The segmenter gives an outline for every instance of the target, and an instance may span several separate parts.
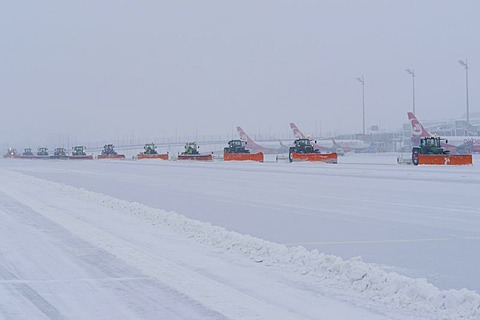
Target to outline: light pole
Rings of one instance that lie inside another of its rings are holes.
[[[465,61],[461,60],[458,61],[458,62],[461,66],[465,68],[466,80],[466,110],[467,108],[466,118],[467,124],[470,124],[469,119],[469,102],[468,83],[468,61],[466,58]]]
[[[406,72],[412,76],[413,90],[413,113],[415,116],[415,70],[413,69],[406,69]]]
[[[362,84],[362,101],[363,119],[363,135],[365,135],[365,82],[363,74],[361,77],[357,77],[356,79]]]

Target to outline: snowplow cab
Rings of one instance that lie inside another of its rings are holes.
[[[185,146],[185,150],[183,154],[191,155],[198,154],[199,154],[198,149],[197,143],[195,142],[187,142]]]
[[[422,137],[420,141],[420,154],[448,154],[449,152],[448,150],[444,150],[441,146],[441,140],[444,140],[439,137]]]
[[[298,153],[313,153],[317,151],[313,148],[311,140],[307,138],[303,138],[305,139],[298,139],[294,141],[294,146],[290,148],[291,150],[292,151]]]
[[[23,156],[33,156],[33,152],[32,152],[31,148],[26,148],[25,150],[24,148]]]
[[[250,151],[245,148],[246,142],[245,142],[241,140],[230,140],[228,143],[228,147],[226,147],[224,148],[224,152],[228,153],[232,153],[236,154],[241,153],[250,153]]]
[[[49,150],[45,147],[39,147],[41,148],[37,148],[37,156],[48,156],[48,151],[46,150]]]
[[[156,147],[154,143],[149,143],[151,144],[145,144],[144,149],[144,154],[157,154]]]
[[[74,146],[73,149],[72,155],[75,156],[86,156],[86,152],[85,151],[86,147],[82,146]]]
[[[114,149],[114,145],[112,144],[106,144],[108,145],[104,145],[104,149],[102,151],[102,155],[117,155],[117,153]]]
[[[7,152],[7,156],[16,156],[17,154],[16,149],[12,148],[8,148]]]

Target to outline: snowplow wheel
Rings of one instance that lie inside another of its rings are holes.
[[[293,161],[293,157],[292,152],[289,152],[289,162],[292,163]]]
[[[415,166],[417,166],[419,163],[419,152],[418,150],[414,150],[412,153],[412,161]]]

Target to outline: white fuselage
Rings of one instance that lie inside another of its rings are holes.
[[[444,139],[448,140],[448,144],[455,145],[453,146],[458,146],[471,142],[473,142],[473,146],[476,147],[480,146],[480,136],[446,136],[441,138]]]

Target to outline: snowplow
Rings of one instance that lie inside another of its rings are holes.
[[[196,142],[187,142],[185,146],[185,151],[178,155],[177,159],[180,160],[185,160],[204,161],[213,161],[213,154],[203,154],[199,153],[198,149],[199,147]]]
[[[68,159],[69,157],[66,152],[65,148],[59,147],[54,150],[54,154],[51,156],[49,157],[52,159]]]
[[[24,151],[20,157],[22,158],[29,159],[35,158],[34,157],[34,155],[31,148],[25,148]]]
[[[264,156],[263,152],[253,153],[253,154],[245,147],[247,143],[241,140],[230,140],[228,143],[228,147],[224,147],[224,161],[251,161],[264,162]]]
[[[2,157],[5,158],[20,158],[20,157],[17,153],[16,149],[12,148],[8,148],[7,153]]]
[[[314,148],[311,140],[307,138],[302,138],[294,141],[294,146],[290,147],[289,152],[289,162],[299,161],[324,162],[337,164],[337,153],[320,153],[320,151]]]
[[[154,143],[149,143],[151,144],[145,144],[144,148],[144,152],[137,155],[137,159],[154,159],[169,160],[169,156],[168,153],[164,154],[160,154],[156,151],[156,147]]]
[[[420,145],[413,148],[412,151],[412,161],[414,165],[472,165],[473,163],[472,154],[450,154],[449,150],[445,150],[441,145],[441,141],[445,139],[435,136],[432,137],[422,137],[420,140]],[[449,143],[446,140],[445,143]]]
[[[37,152],[35,157],[33,158],[38,159],[49,159],[49,155],[48,150],[46,147],[39,147],[38,149],[37,147]]]
[[[68,159],[75,160],[93,160],[93,156],[91,155],[87,155],[85,151],[86,147],[84,146],[74,146],[73,148],[72,155],[68,157],[70,158]]]
[[[125,155],[121,154],[118,154],[114,149],[114,145],[112,144],[106,144],[103,149],[101,155],[98,155],[97,158],[100,159],[125,159]]]

